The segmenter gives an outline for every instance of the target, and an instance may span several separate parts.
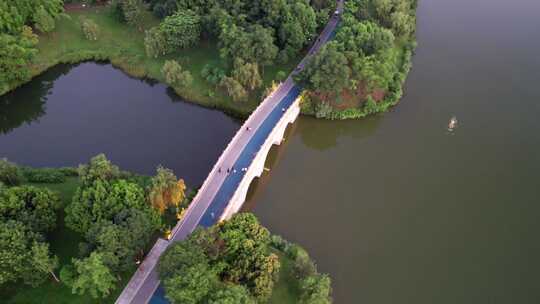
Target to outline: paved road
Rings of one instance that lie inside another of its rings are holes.
[[[296,70],[268,97],[264,100],[245,122],[231,141],[216,163],[188,209],[184,217],[173,230],[171,241],[180,241],[187,237],[197,226],[201,224],[201,220],[209,208],[215,201],[216,196],[230,174],[244,175],[240,168],[234,168],[241,154],[270,115],[282,109],[276,109],[279,105],[283,105],[282,101],[293,93],[301,91],[295,86],[291,75],[303,69],[310,56],[318,51],[322,45],[330,39],[339,21],[339,17],[333,16],[310,49],[308,54],[298,65]],[[159,283],[155,268],[155,261],[145,261],[142,266],[149,265],[146,269],[139,269],[117,301],[117,303],[146,304],[154,293]],[[153,259],[157,259],[163,250],[162,246],[151,255]],[[337,8],[341,14],[343,7],[343,0],[338,1]],[[221,214],[212,214],[212,219],[218,220]],[[163,302],[157,296],[152,302]],[[227,168],[231,171],[228,175]],[[125,299],[133,299],[131,302]]]

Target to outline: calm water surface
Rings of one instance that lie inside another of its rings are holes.
[[[420,0],[418,27],[418,49],[402,103],[389,114],[360,121],[326,122],[302,117],[291,129],[283,146],[274,150],[266,166],[272,169],[253,188],[246,208],[254,211],[271,230],[305,246],[317,261],[320,269],[331,274],[336,303],[415,304],[540,303],[538,276],[540,269],[539,215],[540,211],[540,131],[540,2],[536,0],[486,0],[466,1]],[[238,126],[237,122],[220,113],[180,102],[162,86],[131,79],[107,65],[84,64],[72,69],[61,67],[54,69],[0,101],[0,154],[20,163],[37,166],[75,165],[102,151],[123,168],[150,174],[158,163],[168,166],[191,183],[200,183]],[[448,120],[455,115],[460,123],[454,132],[447,132]]]
[[[105,153],[111,160],[122,168],[144,174],[153,174],[157,165],[161,164],[172,169],[192,186],[201,184],[222,151],[239,127],[239,123],[222,113],[183,102],[163,85],[130,78],[110,65],[86,63],[74,67],[68,66],[58,66],[12,93],[0,98],[0,155],[21,164],[35,166],[67,166],[87,162],[89,158],[99,153]]]
[[[389,114],[361,121],[329,122],[303,118],[292,128],[286,147],[280,147],[270,160],[271,174],[263,177],[248,205],[271,230],[305,246],[318,263],[320,269],[330,274],[333,280],[334,296],[337,303],[416,304],[540,303],[538,276],[540,272],[540,84],[540,0],[484,0],[466,1],[421,0],[418,15],[418,49],[402,103]],[[451,133],[446,130],[449,119],[455,115],[459,121],[457,129]]]

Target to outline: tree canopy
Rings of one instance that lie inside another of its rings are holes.
[[[390,98],[387,103],[395,102],[396,96],[400,94],[402,83],[408,70],[411,54],[411,50],[414,46],[414,37],[416,0],[352,0],[345,2],[345,9],[334,39],[322,48],[320,52],[311,58],[303,71],[294,77],[295,81],[301,85],[310,92],[309,96],[319,100],[320,108],[326,110],[325,104],[331,109],[329,102],[335,103],[345,97],[359,99],[364,105],[364,113],[376,112],[387,107],[378,105],[387,94]]]
[[[184,241],[170,246],[160,260],[158,270],[160,277],[164,282],[167,298],[174,303],[199,303],[207,301],[209,303],[253,303],[257,300],[263,301],[268,299],[278,275],[280,266],[278,258],[275,254],[270,252],[270,235],[267,229],[260,225],[257,220],[252,214],[243,213],[236,215],[230,220],[206,230],[197,230]]]
[[[0,1],[0,87],[9,83],[27,80],[30,74],[28,69],[37,51],[35,47],[37,43],[37,37],[32,31],[31,26],[44,33],[52,31],[55,26],[55,21],[63,11],[63,0],[18,0],[16,1]]]

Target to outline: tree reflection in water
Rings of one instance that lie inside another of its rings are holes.
[[[46,102],[49,94],[54,85],[54,81],[59,77],[68,73],[72,67],[71,65],[58,65],[47,72],[37,77],[37,78],[15,90],[0,97],[0,134],[8,134],[25,123],[30,124],[39,120],[40,117],[46,114]]]

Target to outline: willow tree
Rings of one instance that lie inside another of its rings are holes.
[[[148,197],[151,205],[162,214],[170,207],[178,207],[185,197],[185,193],[186,187],[183,179],[177,179],[172,170],[159,166],[157,169],[157,174],[151,180],[151,184],[149,188],[149,193]]]

